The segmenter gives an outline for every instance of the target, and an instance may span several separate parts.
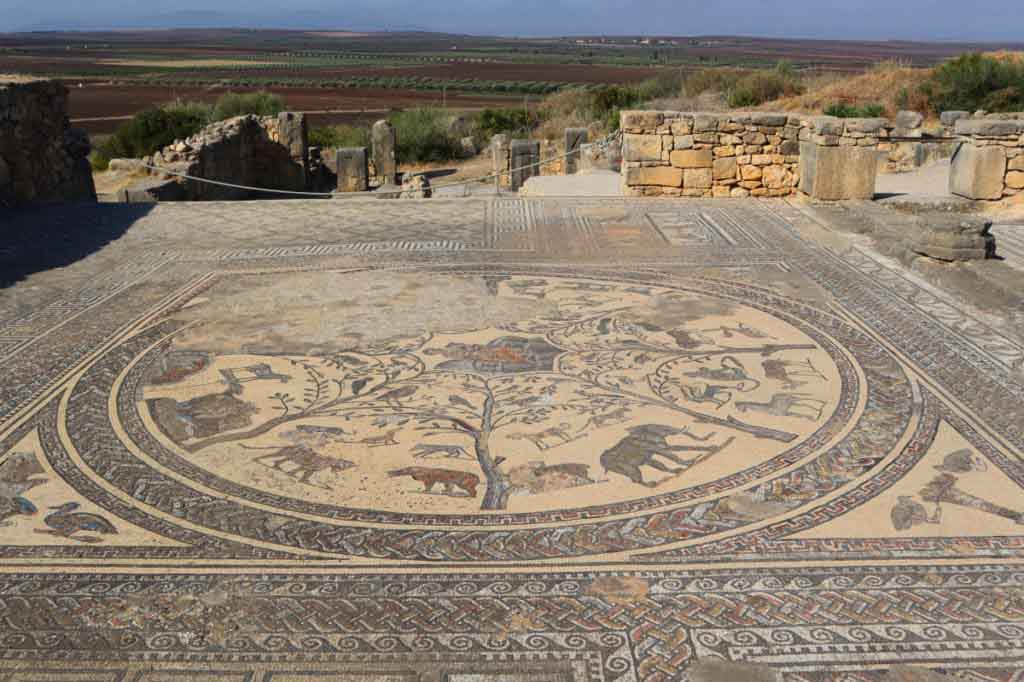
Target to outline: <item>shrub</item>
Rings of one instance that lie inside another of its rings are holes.
[[[189,137],[199,131],[208,121],[199,109],[173,106],[151,108],[141,112],[123,124],[106,140],[97,147],[93,163],[102,166],[112,158],[138,158],[151,154],[178,139]]]
[[[842,103],[835,103],[823,109],[826,115],[841,118],[876,118],[884,116],[886,110],[884,105],[875,103],[858,106]]]
[[[396,113],[389,119],[396,130],[397,144],[396,154],[398,161],[406,163],[443,161],[457,158],[461,151],[460,143],[448,130],[449,115],[443,109],[422,107]]]
[[[983,109],[993,111],[1007,111],[1024,109],[1024,62],[1017,59],[1003,59],[977,53],[971,53],[959,56],[937,68],[930,79],[921,88],[936,111]]]
[[[525,109],[516,109],[503,108],[499,109],[486,109],[478,113],[475,118],[475,123],[480,139],[489,140],[493,135],[501,133],[518,134],[527,134],[537,126],[539,122],[538,115]]]
[[[687,97],[695,97],[706,92],[726,92],[732,90],[736,84],[747,72],[739,69],[731,68],[703,68],[688,75],[683,79],[682,94]]]
[[[212,120],[221,120],[238,116],[252,114],[262,116],[276,115],[284,110],[284,101],[277,95],[260,89],[260,91],[248,93],[226,93],[219,98],[214,106]]]
[[[344,125],[315,127],[309,129],[308,141],[309,145],[324,148],[353,147],[370,147],[370,129],[363,127]]]
[[[803,93],[803,87],[791,66],[782,61],[775,69],[753,71],[739,78],[727,91],[727,100],[730,106],[735,108],[757,106],[780,97],[797,95]]]

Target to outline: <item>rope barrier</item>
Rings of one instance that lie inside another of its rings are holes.
[[[309,192],[255,187],[198,177],[141,162],[139,166],[164,174],[179,177],[184,179],[213,185],[264,193],[325,198],[330,198],[336,195],[330,192]],[[430,191],[477,184],[517,172],[563,160],[574,154],[577,149],[563,154],[522,166],[471,179],[431,186]],[[622,132],[618,130],[597,141],[581,145],[577,151],[593,148],[607,149]],[[362,194],[375,197],[401,194],[408,191],[417,191],[400,189],[385,191],[370,191],[354,193],[346,193],[346,196]]]

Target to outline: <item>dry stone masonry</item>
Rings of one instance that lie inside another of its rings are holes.
[[[183,200],[196,201],[244,199],[259,194],[247,189],[218,185],[186,179],[183,175],[249,187],[295,191],[306,191],[308,184],[308,159],[306,123],[303,114],[284,112],[277,116],[260,117],[252,115],[237,117],[212,124],[190,138],[177,141],[143,160],[143,164],[170,172],[151,171],[161,182],[147,180],[122,190],[121,199],[127,201]]]
[[[35,202],[79,201],[96,201],[96,195],[89,162],[90,142],[85,134],[70,127],[67,115],[68,89],[56,81],[41,80],[25,83],[0,83],[0,204],[23,204]]]
[[[967,118],[961,118],[955,122],[955,132],[959,139],[958,148],[954,155],[950,177],[950,192],[973,200],[999,200],[1024,194],[1024,113],[1016,113]]]
[[[624,135],[622,172],[625,193],[630,196],[741,197],[787,196],[795,192],[798,180],[800,118],[792,115],[771,113],[740,113],[730,114],[647,111],[626,111],[621,114],[621,127]]]

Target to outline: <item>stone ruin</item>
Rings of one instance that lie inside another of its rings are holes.
[[[260,117],[253,115],[240,116],[211,124],[192,137],[177,141],[141,161],[143,165],[161,169],[149,171],[151,178],[121,190],[120,200],[132,202],[180,200],[188,201],[235,200],[261,196],[260,192],[240,187],[231,187],[188,179],[182,176],[207,179],[239,186],[302,192],[309,190],[310,174],[306,122],[303,114],[283,112],[277,116]]]
[[[1010,114],[986,115],[956,120],[955,131],[958,138],[958,148],[953,158],[949,189],[951,193],[970,199],[992,201],[1007,199],[1024,195],[1024,112]]]
[[[39,80],[22,83],[0,83],[0,204],[14,205],[41,202],[78,201],[96,201],[96,193],[88,157],[91,149],[88,137],[82,132],[71,128],[67,114],[68,89],[57,81]]]

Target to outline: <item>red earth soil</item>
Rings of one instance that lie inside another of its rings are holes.
[[[123,122],[115,117],[127,117],[146,108],[175,100],[213,102],[230,89],[224,88],[173,87],[96,84],[85,83],[81,88],[71,84],[70,116],[75,126],[91,133],[110,133]],[[290,110],[320,112],[343,112],[310,115],[310,121],[314,126],[370,118],[374,111],[442,104],[442,92],[369,88],[322,89],[318,88],[274,88],[268,88],[281,96]],[[447,107],[455,109],[480,109],[490,107],[521,106],[523,98],[478,95],[449,92],[446,98]],[[245,92],[246,88],[230,88],[234,92]],[[369,112],[368,116],[359,116],[363,110]],[[88,121],[97,118],[106,118],[111,120]]]

